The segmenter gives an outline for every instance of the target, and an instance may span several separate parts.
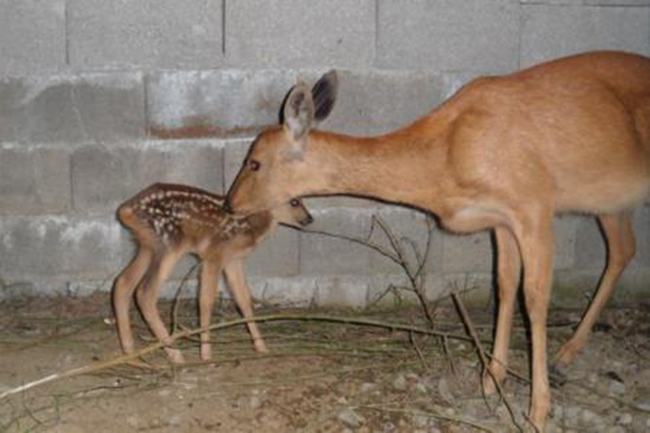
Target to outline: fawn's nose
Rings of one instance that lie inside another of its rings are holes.
[[[310,215],[309,215],[301,221],[301,224],[304,226],[311,224],[314,220],[314,218]]]

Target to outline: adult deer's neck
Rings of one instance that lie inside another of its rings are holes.
[[[446,157],[445,128],[436,127],[428,116],[411,125],[383,136],[361,138],[319,131],[313,131],[310,136],[308,159],[311,170],[322,174],[320,183],[316,188],[316,194],[348,194],[375,198],[387,201],[404,203],[430,209],[430,205],[440,193],[437,186],[445,176]]]

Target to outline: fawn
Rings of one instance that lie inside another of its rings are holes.
[[[116,279],[113,295],[113,301],[120,343],[124,353],[133,353],[134,341],[130,325],[129,310],[131,298],[137,286],[136,300],[143,317],[154,334],[163,343],[168,344],[165,350],[172,361],[181,364],[184,360],[180,350],[170,347],[170,336],[161,319],[156,304],[159,290],[180,258],[189,253],[194,254],[201,260],[199,306],[201,328],[209,326],[213,303],[218,290],[218,278],[223,270],[227,279],[235,301],[244,318],[252,317],[250,290],[244,276],[244,260],[279,223],[299,227],[311,223],[313,218],[300,200],[292,199],[289,203],[243,217],[229,213],[224,206],[224,198],[197,188],[181,185],[157,183],[145,189],[118,207],[117,215],[122,224],[132,232],[138,247],[137,255]],[[267,348],[255,322],[247,322],[257,352],[266,352]],[[206,331],[201,333],[200,357],[203,361],[211,358],[210,334]]]
[[[623,271],[636,252],[631,219],[632,211],[641,205],[650,191],[650,57],[613,51],[586,53],[548,62],[509,75],[475,79],[430,113],[395,131],[377,137],[353,137],[314,129],[315,123],[327,117],[334,103],[337,84],[335,73],[326,74],[310,91],[302,82],[295,86],[286,99],[283,125],[266,129],[255,139],[227,199],[233,211],[245,214],[297,197],[342,194],[375,198],[390,202],[405,204],[436,214],[445,228],[461,233],[493,228],[496,237],[499,306],[492,362],[483,377],[484,390],[490,394],[506,376],[507,355],[516,293],[523,269],[523,287],[531,328],[532,352],[532,393],[529,419],[537,430],[544,431],[550,402],[547,362],[546,326],[553,272],[554,247],[553,218],[557,212],[577,212],[597,215],[609,247],[606,268],[594,298],[574,336],[561,349],[556,360],[560,365],[570,363],[587,341],[590,330]]]

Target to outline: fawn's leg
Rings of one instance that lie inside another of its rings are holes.
[[[218,280],[221,270],[219,264],[204,260],[201,265],[201,276],[199,302],[200,328],[205,328],[210,325],[211,317],[215,298],[219,290]],[[211,359],[211,348],[209,331],[205,330],[200,336],[201,341],[200,354],[202,360],[206,361]]]
[[[129,310],[132,296],[136,287],[146,272],[152,261],[153,255],[152,251],[146,248],[140,247],[136,256],[131,262],[120,274],[116,279],[113,294],[113,305],[119,339],[122,349],[126,353],[132,353],[134,350],[134,341],[131,329]]]
[[[599,215],[599,219],[608,245],[608,256],[606,270],[602,277],[594,298],[571,339],[563,345],[556,356],[556,360],[562,367],[570,364],[587,343],[591,330],[604,306],[611,295],[620,276],[635,254],[635,238],[632,226],[632,214],[628,212],[611,215]]]
[[[172,343],[170,336],[160,316],[157,306],[157,300],[160,287],[168,277],[180,256],[179,254],[169,253],[153,259],[153,263],[136,292],[136,299],[139,307],[145,319],[151,330],[161,343],[166,344],[165,350],[172,362],[179,363],[185,362],[180,350],[170,347]]]
[[[512,325],[512,320],[517,291],[520,279],[521,265],[520,251],[515,238],[508,228],[496,227],[495,232],[497,247],[497,279],[499,295],[497,325],[492,359],[489,366],[489,371],[484,372],[483,383],[485,393],[490,394],[496,391],[495,379],[500,385],[506,376],[508,351]]]
[[[245,278],[243,260],[235,260],[225,266],[225,274],[236,302],[244,318],[248,319],[253,316],[251,297],[249,288]],[[253,340],[256,351],[265,353],[269,352],[260,333],[256,322],[247,322],[247,326]]]

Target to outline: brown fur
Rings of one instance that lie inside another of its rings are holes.
[[[209,325],[214,299],[218,290],[218,277],[223,269],[237,304],[245,319],[252,316],[250,291],[245,280],[243,262],[253,249],[280,223],[297,226],[308,224],[311,220],[310,214],[300,201],[294,200],[291,204],[281,205],[271,210],[263,210],[244,217],[228,213],[224,206],[224,198],[200,189],[182,185],[164,184],[154,184],[127,201],[118,208],[118,218],[132,233],[138,245],[138,254],[116,279],[113,300],[120,342],[124,352],[131,353],[134,349],[128,311],[132,295],[137,286],[136,298],[141,311],[150,328],[159,340],[169,344],[170,337],[160,317],[156,304],[159,289],[179,259],[189,253],[195,254],[202,260],[199,307],[201,328]],[[254,341],[255,348],[261,352],[268,351],[255,323],[250,321],[247,325]],[[211,357],[208,331],[201,334],[201,356],[205,361]],[[183,362],[183,357],[178,350],[167,346],[166,350],[173,362]]]
[[[245,213],[276,204],[290,197],[335,194],[365,196],[414,206],[438,215],[444,227],[457,232],[495,229],[498,251],[499,311],[491,373],[498,382],[505,378],[508,344],[516,290],[523,266],[526,306],[531,321],[533,378],[530,420],[539,430],[543,430],[550,405],[546,352],[546,321],[552,278],[554,239],[551,220],[557,212],[574,211],[595,214],[599,218],[609,246],[608,264],[596,295],[575,335],[560,351],[557,359],[560,364],[569,364],[585,344],[591,328],[626,265],[634,254],[634,236],[631,225],[631,211],[641,204],[650,191],[650,58],[619,52],[594,52],[551,61],[507,76],[480,78],[468,84],[442,105],[410,125],[383,136],[360,138],[313,130],[294,139],[290,122],[263,132],[252,146],[248,159],[258,161],[262,168],[254,172],[243,168],[229,193],[229,203],[235,211]],[[488,393],[496,388],[487,374],[483,380]],[[306,87],[298,85],[290,94],[308,94]]]

